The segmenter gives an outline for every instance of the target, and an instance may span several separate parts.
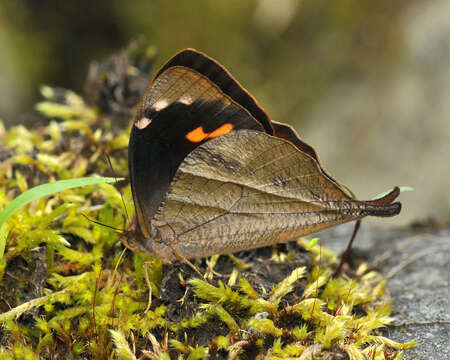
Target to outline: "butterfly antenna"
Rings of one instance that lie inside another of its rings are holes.
[[[112,165],[109,154],[105,151],[104,153],[109,166],[114,177],[116,186],[118,185],[117,175]],[[126,217],[128,224],[130,221],[130,219],[126,204],[124,200],[124,198],[122,193],[119,188],[118,190],[125,210]]]
[[[83,216],[89,221],[107,228],[109,228],[116,231],[121,232],[125,232],[125,230],[123,229],[118,228],[105,224],[102,223],[97,221],[90,218],[86,215],[83,213],[79,213]]]
[[[337,269],[333,275],[333,278],[336,278],[340,273],[344,264],[346,261],[351,249],[354,240],[359,229],[361,224],[361,220],[357,220],[350,240],[345,251],[342,256],[341,260]]]

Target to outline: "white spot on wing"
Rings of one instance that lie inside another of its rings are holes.
[[[164,109],[169,105],[169,102],[165,99],[161,99],[157,101],[151,106],[150,110],[152,110],[155,114]],[[140,129],[144,129],[146,127],[151,124],[152,120],[146,117],[141,118],[135,122],[135,126]]]
[[[178,99],[178,103],[179,102],[186,105],[190,105],[194,102],[194,98],[190,95],[186,93]]]
[[[167,100],[168,99],[161,99],[157,101],[152,105],[151,109],[156,110],[154,111],[158,112],[162,110],[168,106],[169,104]]]
[[[152,120],[145,117],[143,117],[141,118],[135,122],[135,126],[140,129],[143,129],[147,127],[152,121]]]

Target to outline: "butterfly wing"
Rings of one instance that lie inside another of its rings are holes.
[[[222,65],[212,58],[203,53],[196,50],[188,48],[173,56],[159,71],[156,76],[157,78],[169,68],[182,66],[193,70],[200,74],[218,86],[223,93],[248,111],[263,127],[265,132],[272,135],[274,130],[271,120],[263,108],[258,104],[256,100]]]
[[[217,79],[213,82],[214,76],[211,61],[199,53],[194,53],[190,50],[188,56],[170,61],[158,74],[145,94],[137,112],[135,123],[132,129],[129,146],[129,169],[133,196],[141,232],[145,237],[150,235],[150,222],[159,206],[178,167],[188,153],[206,141],[234,130],[249,129],[264,131],[264,126],[242,105],[249,103],[254,114],[269,124],[269,119],[264,117],[265,112],[255,110],[259,107],[245,91],[219,65],[215,65]],[[192,62],[197,63],[196,68],[192,67]]]
[[[199,258],[218,253],[229,253],[286,241],[338,224],[362,218],[368,215],[391,216],[400,212],[400,204],[376,204],[352,199],[324,174],[315,159],[306,153],[298,150],[292,143],[261,132],[241,130],[217,138],[203,144],[188,155],[178,169],[165,199],[152,222],[154,239],[161,245],[165,245],[188,258]]]

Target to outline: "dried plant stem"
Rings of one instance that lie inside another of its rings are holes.
[[[48,302],[52,298],[67,294],[72,292],[72,289],[65,289],[58,292],[53,293],[39,298],[36,298],[20,305],[12,309],[7,312],[0,314],[0,323],[3,323],[8,320],[15,319],[22,315],[24,313],[32,309],[43,305]]]

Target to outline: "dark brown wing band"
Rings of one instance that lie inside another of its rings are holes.
[[[204,54],[193,49],[185,49],[171,58],[159,71],[156,75],[155,79],[166,70],[171,67],[178,66],[182,66],[190,68],[196,71],[206,77],[217,85],[228,96],[238,103],[244,108],[258,121],[262,124],[266,133],[273,135],[274,133],[273,127],[267,114],[256,101],[223,66],[213,59]]]

